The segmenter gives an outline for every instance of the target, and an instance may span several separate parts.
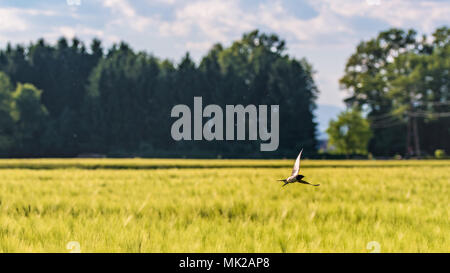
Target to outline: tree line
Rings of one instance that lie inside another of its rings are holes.
[[[124,42],[112,46],[107,50],[103,48],[101,41],[94,39],[88,48],[76,38],[69,42],[64,38],[59,39],[54,46],[41,39],[27,46],[7,44],[0,52],[0,156],[8,157],[76,156],[82,154],[99,154],[111,156],[143,156],[232,157],[293,156],[301,146],[312,154],[316,148],[316,124],[312,118],[318,91],[314,81],[312,66],[304,59],[298,60],[287,55],[285,42],[273,34],[269,35],[256,30],[245,34],[228,47],[218,44],[214,45],[197,65],[187,52],[178,64],[144,52],[137,52]],[[259,151],[260,141],[174,141],[170,134],[173,119],[170,112],[173,106],[183,104],[193,107],[193,96],[201,96],[204,104],[230,105],[280,105],[280,137],[278,151],[264,153]]]
[[[178,62],[158,58],[146,52],[133,50],[125,41],[104,49],[100,40],[94,39],[88,48],[78,39],[67,40],[61,37],[53,46],[42,39],[27,46],[7,44],[0,52],[0,157],[73,156],[84,154],[98,154],[112,156],[221,157],[294,157],[297,149],[302,148],[311,155],[317,151],[316,126],[313,113],[319,91],[313,79],[314,69],[305,59],[298,60],[286,54],[286,43],[274,34],[269,35],[255,30],[244,35],[227,47],[216,43],[196,65],[188,53]],[[450,69],[450,30],[446,26],[435,30],[430,37],[417,35],[415,30],[392,29],[380,32],[375,38],[360,42],[347,62],[340,84],[350,95],[345,101],[349,108],[331,123],[328,132],[336,153],[371,154],[378,156],[406,155],[411,156],[431,155],[437,150],[450,151],[450,105],[449,101]],[[259,152],[261,141],[174,141],[170,135],[172,123],[171,110],[174,105],[183,104],[193,107],[193,97],[202,97],[203,105],[280,105],[279,149],[273,152]]]

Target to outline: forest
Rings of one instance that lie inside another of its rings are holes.
[[[304,58],[298,59],[288,55],[286,42],[274,34],[266,34],[256,30],[244,35],[227,47],[216,43],[197,64],[188,53],[178,62],[159,58],[147,52],[133,50],[125,41],[105,49],[100,40],[95,39],[87,46],[77,38],[70,40],[61,37],[54,45],[41,39],[26,46],[6,44],[0,51],[0,157],[71,157],[83,155],[158,157],[293,157],[301,147],[312,156],[318,153],[317,125],[313,117],[319,90],[314,80],[314,66]],[[342,87],[349,95],[345,102],[349,108],[358,108],[366,114],[373,132],[368,149],[373,155],[380,156],[432,154],[436,149],[450,150],[449,86],[450,52],[448,27],[436,29],[430,38],[418,36],[414,30],[391,29],[380,33],[373,39],[361,42],[349,58],[340,82]],[[202,97],[203,104],[230,105],[279,105],[279,147],[276,151],[260,152],[261,141],[175,141],[170,134],[173,121],[170,112],[174,105],[183,104],[192,107],[194,97]]]
[[[180,104],[192,106],[194,96],[202,97],[204,104],[229,105],[281,105],[280,118],[282,123],[279,149],[265,156],[279,156],[294,153],[291,147],[301,147],[313,153],[316,146],[316,125],[312,117],[318,90],[312,78],[312,66],[305,60],[299,60],[289,57],[285,52],[285,42],[276,36],[254,31],[243,35],[242,39],[226,48],[219,44],[213,46],[197,65],[187,52],[177,65],[169,60],[163,60],[145,52],[137,52],[123,42],[105,50],[99,40],[93,40],[89,48],[76,38],[69,42],[63,37],[53,46],[41,39],[28,47],[7,45],[0,53],[0,90],[1,112],[0,151],[3,156],[18,157],[49,157],[58,156],[69,157],[86,154],[114,156],[219,157],[257,157],[263,154],[260,150],[260,141],[174,141],[170,134],[172,124],[175,120],[170,113],[173,106]]]

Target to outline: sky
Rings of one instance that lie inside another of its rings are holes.
[[[346,60],[354,51],[360,41],[373,38],[381,31],[394,27],[407,29],[414,28],[420,33],[430,34],[438,27],[450,24],[450,0],[417,1],[413,0],[244,0],[50,0],[43,1],[16,0],[0,0],[0,47],[5,47],[7,42],[27,44],[42,37],[52,43],[62,36],[69,38],[78,37],[88,45],[91,39],[96,37],[102,40],[105,46],[124,40],[135,49],[144,50],[161,58],[168,58],[177,63],[188,50],[195,60],[199,61],[212,45],[219,42],[226,46],[241,37],[243,33],[256,29],[269,33],[276,33],[287,42],[287,54],[296,58],[306,58],[316,70],[315,79],[321,93],[318,100],[318,105],[329,105],[342,108],[346,92],[339,89],[338,79],[343,76]]]

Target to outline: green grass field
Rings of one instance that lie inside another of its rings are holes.
[[[281,182],[274,181],[290,174],[293,160],[236,160],[76,159],[51,159],[47,160],[0,160],[0,252],[69,252],[66,245],[72,241],[79,242],[82,252],[370,252],[366,247],[370,241],[378,241],[381,252],[450,252],[449,198],[450,194],[450,161],[302,161],[301,171],[308,181],[322,184],[317,188],[294,183],[281,189]]]

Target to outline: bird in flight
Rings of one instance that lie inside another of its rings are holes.
[[[308,182],[303,180],[304,176],[299,174],[300,164],[300,159],[302,154],[303,148],[296,159],[292,172],[291,176],[285,179],[279,180],[277,181],[281,181],[284,182],[283,187],[291,183],[300,183],[309,185],[314,186],[318,186],[321,184],[312,184]]]

